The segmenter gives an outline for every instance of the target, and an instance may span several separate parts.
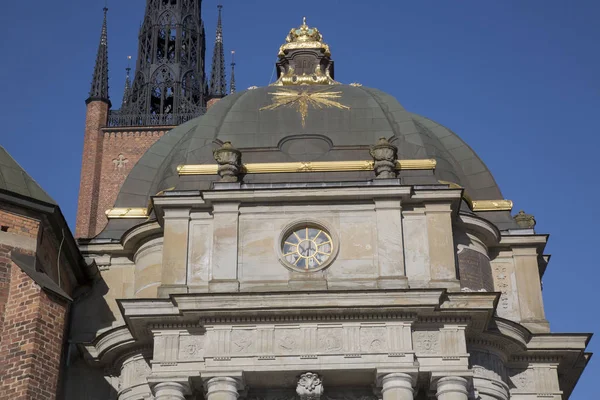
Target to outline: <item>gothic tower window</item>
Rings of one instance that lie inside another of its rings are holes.
[[[166,66],[161,66],[155,73],[152,79],[151,102],[151,114],[173,114],[174,77],[172,71]]]

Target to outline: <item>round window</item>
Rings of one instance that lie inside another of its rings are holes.
[[[334,251],[334,244],[331,235],[321,228],[314,226],[295,227],[284,239],[281,250],[284,262],[293,268],[305,271],[312,271],[321,269],[328,265]]]

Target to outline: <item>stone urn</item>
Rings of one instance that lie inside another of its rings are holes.
[[[231,142],[224,142],[221,147],[213,152],[213,155],[218,164],[218,173],[221,178],[221,182],[238,182],[241,169],[241,151],[240,151],[232,146]]]
[[[374,160],[374,168],[376,179],[392,179],[397,177],[396,170],[397,152],[398,148],[390,143],[384,136],[378,140],[377,144],[370,147],[370,154]]]

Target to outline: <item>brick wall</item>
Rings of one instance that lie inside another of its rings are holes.
[[[26,217],[6,211],[0,209],[0,229],[3,231],[33,238],[37,238],[38,234],[39,221],[35,219]]]
[[[79,197],[75,238],[92,238],[102,231],[107,222],[105,211],[112,208],[122,185],[128,174],[142,156],[168,129],[147,130],[143,128],[138,130],[124,129],[109,129],[105,128],[108,116],[108,107],[105,103],[97,101],[89,103],[87,110]]]
[[[91,217],[96,215],[97,209],[97,202],[100,174],[100,168],[102,156],[102,147],[101,145],[102,133],[100,128],[106,125],[109,107],[105,102],[99,101],[92,101],[87,106],[86,121],[85,126],[84,139],[78,208],[76,227],[76,237],[91,237],[90,232],[95,230],[95,219]]]
[[[26,251],[6,244],[0,244],[0,400],[44,400],[55,399],[60,375],[63,341],[68,305],[65,300],[46,293],[30,277],[11,261],[11,255],[13,251],[26,252],[34,256],[32,249]],[[0,209],[0,225],[8,228],[7,232],[0,235],[18,235],[30,241],[38,237],[42,224],[40,220],[5,211]],[[42,270],[50,272],[56,271],[57,247],[54,233],[45,228],[41,243],[46,247],[47,261],[41,263]],[[38,252],[42,246],[38,245]]]
[[[56,398],[61,366],[63,340],[67,310],[66,302],[47,294],[26,274],[13,263],[10,268],[10,281],[0,341],[0,400],[48,400]]]
[[[140,159],[150,147],[164,135],[166,131],[114,131],[110,131],[104,132],[102,144],[102,155],[101,172],[99,184],[99,190],[98,205],[94,223],[95,228],[92,233],[92,237],[100,233],[106,225],[107,221],[105,211],[113,207],[119,192],[129,173]]]

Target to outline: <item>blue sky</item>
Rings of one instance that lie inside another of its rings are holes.
[[[406,0],[353,1],[345,0],[304,0],[300,2],[223,0],[226,52],[236,49],[238,89],[269,84],[277,51],[289,29],[299,25],[306,14],[309,25],[318,27],[331,47],[336,64],[336,79],[345,83],[356,82],[392,93],[408,110],[426,116],[452,129],[471,145],[492,171],[506,198],[515,201],[515,212],[521,209],[536,216],[538,232],[551,234],[547,252],[553,256],[543,282],[547,316],[554,332],[600,332],[599,312],[594,310],[599,275],[596,254],[599,218],[597,149],[600,144],[598,128],[593,119],[600,109],[600,23],[600,2],[591,0],[556,1],[552,0]],[[86,97],[89,90],[102,19],[103,0],[32,0],[5,2],[0,17],[0,117],[1,125],[0,142],[61,206],[70,223],[74,227],[79,181]],[[128,55],[137,56],[137,35],[146,0],[109,0],[109,44],[111,96],[115,105],[120,104]],[[594,376],[600,376],[600,362],[591,362],[572,399],[597,398]],[[210,59],[216,21],[216,0],[204,0],[204,15]],[[598,350],[597,337],[588,349]]]

